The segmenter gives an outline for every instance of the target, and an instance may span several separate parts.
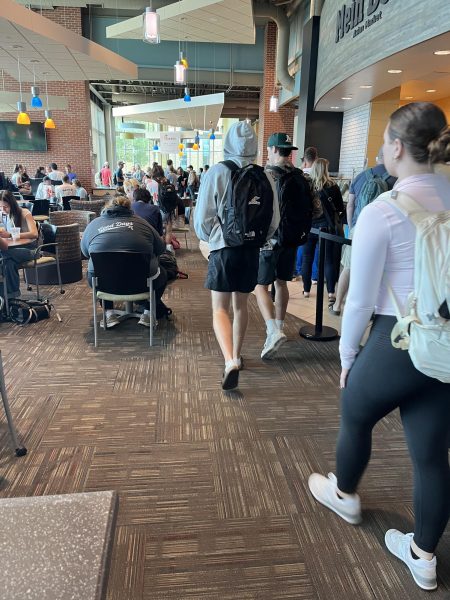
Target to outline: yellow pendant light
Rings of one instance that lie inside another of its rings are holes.
[[[56,126],[52,118],[52,115],[50,110],[45,110],[45,115],[46,119],[44,124],[44,128],[47,129],[56,129]]]
[[[19,56],[18,59],[18,71],[19,81],[20,101],[17,102],[18,113],[17,120],[17,124],[22,125],[30,125],[30,118],[26,111],[26,103],[23,101],[21,84],[20,63]]]

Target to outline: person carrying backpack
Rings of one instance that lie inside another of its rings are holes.
[[[258,306],[265,321],[267,336],[260,358],[267,359],[272,358],[283,343],[288,341],[283,329],[289,298],[287,282],[292,279],[295,267],[297,248],[306,242],[311,227],[312,217],[312,193],[310,184],[300,169],[295,168],[289,160],[290,153],[296,149],[287,133],[273,133],[267,141],[268,157],[268,165],[265,170],[272,176],[276,183],[280,213],[280,221],[279,226],[273,237],[261,249],[259,259],[258,283],[256,290]],[[273,303],[268,288],[273,282],[275,286],[275,306]]]
[[[417,585],[426,591],[437,588],[435,550],[449,520],[450,506],[450,473],[448,455],[450,431],[450,182],[443,176],[433,173],[433,165],[450,161],[450,131],[443,110],[430,102],[415,102],[401,107],[392,114],[384,133],[384,162],[389,173],[398,178],[391,194],[384,194],[365,208],[358,219],[353,239],[352,274],[340,340],[341,374],[341,420],[336,453],[336,475],[312,474],[309,479],[309,490],[318,501],[355,526],[361,521],[361,508],[357,488],[370,459],[373,427],[384,417],[399,408],[406,439],[414,470],[414,533],[404,533],[390,528],[385,535],[385,543],[389,551],[406,565]],[[368,340],[361,351],[360,344],[373,312],[375,316]],[[397,491],[405,491],[400,482]],[[422,277],[430,283],[424,287]],[[404,520],[399,513],[397,521]],[[399,324],[396,317],[401,312]]]
[[[205,287],[211,290],[214,330],[225,361],[222,385],[223,390],[233,389],[238,386],[239,371],[243,366],[241,351],[247,326],[248,316],[247,308],[248,294],[253,291],[257,283],[260,248],[272,237],[279,224],[279,212],[277,195],[274,183],[266,174],[263,168],[253,163],[257,153],[257,138],[251,125],[244,120],[233,124],[227,132],[224,142],[224,162],[211,167],[200,188],[194,215],[194,225],[197,236],[202,240],[209,243],[210,252]],[[229,311],[231,303],[233,307],[233,324],[230,319]]]
[[[346,209],[347,221],[350,228],[349,238],[352,239],[354,227],[363,208],[375,200],[381,194],[392,189],[397,179],[391,176],[387,171],[383,161],[383,148],[381,147],[376,158],[377,165],[363,171],[353,180],[350,186],[348,201]],[[341,313],[343,302],[348,291],[350,276],[351,246],[344,245],[342,251],[342,257],[341,261],[342,269],[336,289],[336,299],[334,304],[330,304],[329,309],[330,313],[336,315],[340,315]]]

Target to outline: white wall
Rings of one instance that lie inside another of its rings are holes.
[[[364,169],[367,150],[371,108],[371,104],[369,103],[344,112],[340,156],[339,173],[344,177],[353,179],[353,177]]]

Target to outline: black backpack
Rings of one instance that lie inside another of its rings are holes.
[[[158,203],[161,210],[165,213],[170,214],[174,212],[178,204],[178,196],[175,187],[172,183],[166,181],[159,184],[158,193]]]
[[[309,181],[298,168],[284,169],[280,167],[274,166],[268,168],[276,179],[279,205],[280,211],[280,223],[277,231],[275,237],[281,247],[291,248],[295,248],[306,243],[311,228],[313,207],[313,197]]]
[[[222,162],[231,172],[231,184],[227,188],[227,194],[223,219],[221,225],[225,243],[231,247],[243,246],[250,247],[262,247],[265,243],[273,215],[273,192],[272,187],[262,167],[254,164],[250,164],[241,168],[232,160]]]

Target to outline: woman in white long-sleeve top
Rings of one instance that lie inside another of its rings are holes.
[[[391,332],[396,322],[395,311],[387,285],[388,281],[400,306],[404,309],[409,294],[414,290],[414,260],[416,229],[412,221],[395,206],[381,198],[364,208],[356,225],[353,241],[350,288],[343,320],[340,346],[341,364],[341,419],[336,456],[336,476],[330,472],[327,478],[318,474],[311,475],[308,485],[315,498],[351,524],[361,522],[360,502],[356,489],[370,459],[372,428],[385,416],[399,407],[407,442],[414,468],[414,500],[415,522],[414,533],[404,534],[391,528],[385,535],[386,547],[408,567],[415,581],[422,589],[431,590],[437,587],[435,549],[448,523],[450,507],[450,474],[448,458],[448,447],[450,439],[450,385],[424,374],[415,368],[408,352],[394,348],[391,342]],[[433,164],[450,161],[450,133],[443,110],[430,103],[411,103],[400,108],[392,114],[384,134],[384,161],[389,174],[398,178],[393,191],[403,192],[414,201],[432,214],[450,209],[450,183],[445,177],[433,173]],[[361,339],[373,313],[375,318],[367,344],[360,352]]]

